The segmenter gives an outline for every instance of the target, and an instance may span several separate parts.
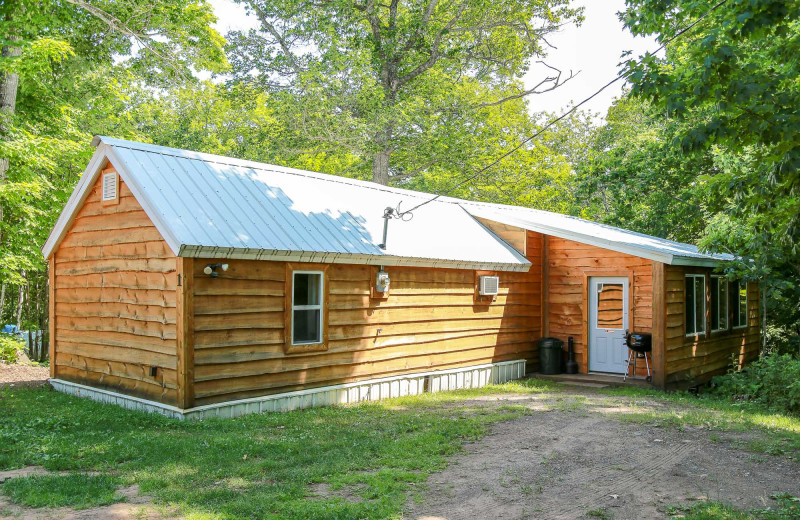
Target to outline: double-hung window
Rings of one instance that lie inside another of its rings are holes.
[[[306,345],[323,343],[323,295],[324,273],[320,271],[292,271],[291,345]]]
[[[728,296],[729,285],[728,281],[725,277],[718,275],[711,275],[710,280],[711,318],[711,328],[712,332],[723,331],[728,329],[728,310],[729,294]]]
[[[742,280],[733,283],[734,289],[733,301],[734,303],[733,327],[738,328],[747,327],[747,282]]]
[[[705,333],[705,314],[706,308],[705,285],[705,275],[699,274],[687,274],[685,280],[685,310],[686,336],[697,335]]]

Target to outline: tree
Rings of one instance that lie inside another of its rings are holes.
[[[800,113],[800,36],[800,3],[781,0],[667,0],[630,0],[624,16],[625,24],[636,35],[656,35],[662,42],[675,36],[681,28],[696,22],[693,28],[668,46],[665,57],[648,56],[627,62],[634,95],[650,100],[669,117],[688,122],[682,133],[675,136],[674,144],[687,153],[701,153],[714,147],[739,157],[739,168],[719,169],[703,179],[713,187],[707,194],[715,197],[737,221],[750,221],[755,236],[762,236],[756,243],[779,242],[791,255],[800,253]],[[758,254],[757,248],[748,253]]]
[[[4,47],[0,61],[0,99],[3,103],[0,124],[0,205],[0,320],[7,304],[15,305],[13,314],[42,327],[47,306],[32,296],[41,295],[45,270],[39,250],[91,153],[89,143],[92,133],[111,133],[122,136],[136,135],[126,115],[127,94],[134,85],[144,83],[163,88],[177,81],[189,81],[191,68],[221,71],[226,69],[222,38],[211,28],[212,10],[203,0],[161,0],[122,2],[99,0],[90,4],[81,0],[18,0],[4,3],[0,21],[0,43]],[[6,298],[8,284],[17,286],[19,298]]]
[[[431,144],[442,136],[432,133],[440,128],[432,122],[454,119],[469,123],[485,108],[502,106],[505,102],[556,87],[567,80],[557,71],[530,90],[522,87],[520,79],[534,57],[545,56],[546,37],[563,24],[581,21],[581,10],[569,7],[567,0],[480,2],[461,0],[420,2],[393,0],[388,3],[353,0],[314,1],[306,0],[238,0],[260,21],[260,30],[229,34],[231,62],[238,80],[255,82],[292,108],[293,128],[312,141],[325,144],[333,150],[342,148],[370,163],[373,181],[388,185],[390,174],[403,178],[416,171],[424,171],[429,161],[442,162],[448,160],[446,148],[430,154]],[[419,162],[393,160],[393,156],[400,154],[429,156]],[[477,91],[484,95],[479,101],[474,98]],[[469,85],[467,95],[463,95],[463,85]]]
[[[593,131],[590,140],[591,152],[583,155],[575,166],[578,173],[577,197],[583,207],[582,216],[624,228],[679,241],[696,242],[705,227],[709,210],[706,203],[706,195],[697,182],[698,172],[706,173],[716,170],[711,154],[688,155],[671,145],[674,138],[684,130],[684,126],[675,120],[670,120],[648,102],[625,94],[609,108],[605,123]]]

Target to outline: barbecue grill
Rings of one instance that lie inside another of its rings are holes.
[[[636,376],[636,362],[637,358],[644,358],[647,370],[646,382],[650,382],[652,378],[648,357],[652,350],[652,335],[648,333],[628,332],[626,335],[626,343],[629,349],[629,354],[626,362],[627,366],[623,381],[627,380],[630,367],[633,364],[633,372],[632,379],[641,379]]]

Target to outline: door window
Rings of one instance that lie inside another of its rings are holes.
[[[603,329],[622,329],[624,320],[624,310],[623,287],[622,283],[598,283],[597,288],[597,320],[596,327]]]

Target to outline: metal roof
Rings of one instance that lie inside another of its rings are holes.
[[[502,205],[459,200],[456,202],[474,216],[550,235],[673,265],[697,265],[714,266],[723,261],[733,260],[735,256],[728,254],[706,253],[700,252],[697,246],[630,231],[576,217],[533,209]]]
[[[98,149],[92,162],[45,246],[44,253],[48,257],[66,231],[71,215],[81,204],[104,162],[99,157],[108,158],[175,253],[180,256],[282,260],[333,263],[363,263],[377,265],[402,265],[514,271],[528,271],[530,261],[456,205],[444,202],[428,204],[416,212],[410,221],[390,220],[386,250],[377,245],[382,242],[385,208],[421,202],[430,195],[393,189],[370,183],[265,164],[108,138],[95,138]]]
[[[491,270],[528,271],[531,262],[472,217],[477,217],[671,264],[714,265],[733,256],[701,253],[695,246],[654,237],[564,215],[525,208],[442,197],[415,210],[411,221],[390,220],[386,250],[381,249],[385,207],[409,208],[434,197],[426,193],[388,187],[369,182],[231,158],[104,137],[94,137],[97,150],[43,249],[46,258],[58,246],[108,158],[177,256],[241,258],[383,265],[409,265]]]

